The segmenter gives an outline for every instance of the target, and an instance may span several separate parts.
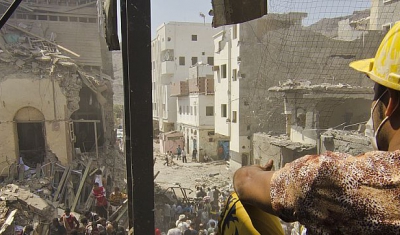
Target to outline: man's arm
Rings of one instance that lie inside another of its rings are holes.
[[[241,168],[235,172],[233,180],[234,188],[241,202],[246,204],[250,204],[259,208],[271,214],[275,214],[273,210],[272,211],[270,192],[270,182],[274,172],[269,171],[272,167],[273,162],[269,161],[264,167],[254,165]]]
[[[270,172],[259,166],[250,166],[239,169],[234,177],[234,183],[235,189],[241,201],[255,206],[278,216],[285,221],[298,221],[306,226],[309,232],[315,234],[395,234],[400,228],[398,223],[400,202],[398,195],[400,195],[400,151],[389,152],[373,151],[355,157],[347,154],[327,152],[320,155],[308,155],[287,164],[276,172]]]

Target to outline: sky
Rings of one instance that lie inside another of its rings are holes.
[[[155,35],[156,30],[162,23],[166,23],[171,21],[190,22],[203,22],[204,18],[200,17],[200,12],[204,14],[206,23],[211,23],[212,17],[208,15],[209,10],[212,9],[211,0],[151,0],[151,6],[152,10],[151,14],[152,20],[151,22],[152,26],[152,35]]]
[[[291,11],[300,12],[308,12],[308,17],[303,22],[304,25],[308,25],[314,23],[320,19],[325,18],[329,18],[346,15],[350,15],[354,10],[362,10],[370,7],[371,0],[268,0],[268,12],[273,13],[286,13]],[[211,0],[151,0],[151,6],[152,10],[151,15],[152,19],[151,23],[152,37],[154,37],[156,30],[162,23],[166,23],[171,21],[190,22],[203,22],[204,18],[200,17],[200,12],[204,14],[206,23],[211,23],[212,17],[207,14],[212,7],[211,4]]]

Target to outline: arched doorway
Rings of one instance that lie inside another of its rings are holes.
[[[22,160],[24,164],[30,167],[36,167],[37,163],[43,163],[44,159],[46,153],[44,116],[38,109],[31,107],[24,107],[19,110],[14,117],[14,121],[16,122],[17,136],[17,149],[18,155]]]

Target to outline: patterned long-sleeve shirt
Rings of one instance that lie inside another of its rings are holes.
[[[357,156],[352,156],[347,154],[327,152],[321,155],[309,155],[296,160],[273,174],[271,182],[271,201],[273,209],[284,221],[298,221],[306,226],[308,234],[400,234],[400,151],[390,152],[374,151]]]

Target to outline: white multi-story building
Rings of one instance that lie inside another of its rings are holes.
[[[177,97],[177,108],[178,112],[176,125],[178,130],[182,132],[184,137],[185,149],[187,153],[191,154],[195,148],[198,151],[197,160],[202,161],[204,154],[214,157],[218,155],[218,145],[220,138],[215,134],[214,127],[214,90],[213,65],[199,64],[189,69],[189,76],[188,80],[175,83],[171,86],[171,95]]]
[[[152,63],[153,101],[153,119],[160,132],[168,132],[176,129],[175,125],[177,116],[176,102],[177,98],[170,95],[170,84],[186,80],[188,77],[188,71],[189,67],[198,63],[208,64],[212,65],[214,61],[213,39],[212,36],[218,31],[212,28],[210,24],[179,22],[170,22],[160,26],[157,30],[156,36],[152,41]]]
[[[225,28],[214,36],[215,56],[214,76],[215,82],[215,132],[226,137],[230,141],[228,142],[221,143],[224,149],[225,155],[228,154],[235,159],[236,162],[243,162],[238,159],[240,155],[243,158],[249,157],[250,151],[250,139],[246,136],[240,135],[239,129],[240,125],[239,114],[239,107],[240,99],[239,94],[240,89],[238,77],[239,76],[239,66],[241,62],[240,55],[239,33],[240,25],[234,25]]]

